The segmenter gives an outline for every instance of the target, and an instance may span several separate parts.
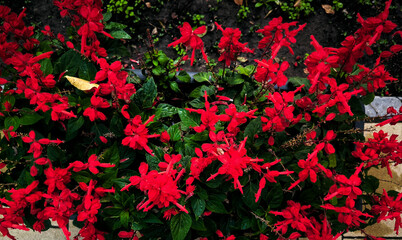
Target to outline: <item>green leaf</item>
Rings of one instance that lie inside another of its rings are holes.
[[[249,65],[244,67],[243,66],[239,66],[235,69],[237,70],[239,74],[245,75],[250,77],[250,76],[255,70],[255,66],[253,65]]]
[[[173,106],[169,104],[164,103],[160,103],[162,104],[159,104],[156,110],[155,115],[155,120],[160,119],[158,118],[170,117],[178,113],[178,108]]]
[[[59,58],[54,66],[54,71],[57,75],[65,71],[68,71],[68,75],[70,76],[74,76],[75,75],[82,64],[85,64],[81,57],[80,53],[77,52],[73,50],[70,50],[65,53]]]
[[[123,29],[127,27],[127,25],[121,23],[113,22],[109,22],[105,24],[105,29]]]
[[[259,2],[255,4],[255,8],[258,8],[262,6],[264,4],[260,2]]]
[[[173,81],[171,81],[170,84],[170,88],[175,92],[181,92],[180,88],[179,87],[177,82]]]
[[[78,117],[80,118],[73,118],[68,120],[67,128],[66,137],[65,141],[67,142],[73,139],[78,135],[79,131],[79,130],[83,125],[85,121],[83,116]]]
[[[360,100],[361,100],[363,104],[367,105],[371,103],[374,99],[375,98],[375,94],[373,93],[367,93],[366,95],[361,97]]]
[[[155,170],[158,169],[158,164],[161,162],[158,157],[150,155],[151,154],[147,154],[146,157],[146,161],[149,166],[149,167],[151,170]]]
[[[122,225],[126,228],[128,228],[128,226],[130,219],[130,215],[128,211],[122,211],[120,214],[120,221]]]
[[[362,183],[361,188],[364,192],[371,193],[375,193],[379,186],[379,179],[376,178],[376,177],[369,175],[364,179],[362,179]]]
[[[78,73],[79,78],[81,78],[90,81],[94,80],[97,72],[97,70],[93,63],[88,62],[84,62],[84,63],[80,65]]]
[[[191,228],[198,231],[207,231],[207,229],[204,223],[204,220],[202,218],[198,218],[198,219],[195,220],[197,221],[193,221],[192,224]]]
[[[162,67],[158,66],[152,69],[152,74],[156,76],[158,76],[163,75],[161,74],[165,71],[164,70]],[[155,59],[154,63],[158,64],[158,63]]]
[[[47,59],[44,59],[40,61],[41,69],[44,75],[48,75],[53,73],[53,66],[50,58],[45,58]]]
[[[230,85],[236,85],[240,84],[244,82],[244,79],[240,76],[242,75],[233,75],[235,76],[227,77],[226,76],[227,83]]]
[[[212,74],[209,72],[202,72],[195,74],[193,77],[195,81],[200,82],[210,82],[210,81]]]
[[[308,89],[310,85],[310,83],[308,79],[307,78],[297,77],[292,77],[288,79],[288,82],[291,83],[296,87],[298,87],[304,84],[306,89]]]
[[[50,160],[55,161],[63,162],[65,159],[65,153],[57,146],[48,145],[47,148],[47,156]]]
[[[275,184],[275,185],[270,191],[267,196],[267,202],[268,202],[271,209],[280,207],[282,203],[283,199],[283,192],[280,184]]]
[[[192,223],[192,220],[189,214],[182,212],[180,212],[180,213],[174,216],[173,217],[170,224],[170,227],[173,240],[184,240],[191,227]]]
[[[258,207],[258,203],[254,201],[256,200],[255,195],[257,193],[258,189],[258,185],[250,183],[244,189],[244,193],[242,197],[243,201],[249,208],[254,210]]]
[[[175,124],[169,127],[167,131],[170,137],[171,141],[179,141],[181,138],[181,132],[179,128],[179,123],[178,123],[176,124]]]
[[[10,117],[5,118],[4,122],[4,126],[6,129],[10,127],[11,126],[15,127],[14,128],[13,131],[14,131],[19,128],[20,122],[20,118],[17,116],[8,116]]]
[[[103,162],[115,164],[118,164],[120,160],[119,152],[118,147],[118,145],[116,141],[110,148],[106,149],[104,153],[102,155],[103,160],[101,161]]]
[[[189,83],[191,81],[191,77],[189,75],[186,71],[180,71],[178,75],[177,74],[177,79],[182,82],[187,83]]]
[[[109,12],[104,13],[103,16],[103,21],[106,22],[110,20],[112,16],[112,13],[108,11]]]
[[[157,95],[157,87],[153,79],[154,78],[150,78],[137,92],[134,96],[136,103],[143,108],[151,108],[155,99]]]
[[[244,131],[244,135],[246,138],[246,136],[248,137],[248,141],[252,142],[253,140],[254,142],[254,136],[260,132],[262,131],[262,125],[260,117],[259,117],[250,121],[250,122],[247,126]]]
[[[199,122],[201,122],[196,118],[198,117],[200,117],[195,114],[192,114],[187,111],[188,110],[183,109],[179,109],[178,111],[181,122],[180,122],[182,126],[182,130],[186,131],[187,130],[191,127],[199,126]]]
[[[20,118],[20,124],[23,125],[32,125],[36,123],[44,117],[35,112],[30,112],[32,113],[27,113]]]
[[[208,96],[210,96],[214,94],[215,92],[215,87],[213,86],[209,86],[203,85],[194,89],[189,95],[189,97],[194,98],[203,97],[206,91]]]
[[[87,172],[83,171],[77,173],[73,172],[72,173],[72,178],[78,183],[80,182],[89,183],[92,178],[91,174]]]
[[[211,195],[206,203],[206,208],[210,211],[216,213],[225,214],[229,213],[228,212],[225,207],[222,200],[214,195]]]
[[[128,33],[123,30],[115,30],[117,31],[112,31],[110,34],[113,38],[118,39],[131,39],[131,37]]]
[[[160,54],[158,58],[158,62],[162,64],[160,65],[166,65],[166,64],[169,60],[169,59],[166,54],[162,53],[164,52],[159,51],[159,55]]]
[[[193,198],[191,202],[191,205],[195,216],[198,218],[202,215],[206,207],[206,203],[205,200],[201,199]]]
[[[331,154],[328,156],[329,162],[329,166],[327,167],[331,168],[335,168],[337,166],[336,155],[337,154]]]
[[[193,100],[189,102],[190,105],[195,108],[204,108],[205,106],[205,101],[204,103],[203,98],[200,97],[200,98],[193,99]]]
[[[204,132],[194,134],[190,139],[194,141],[202,142],[206,142],[209,138],[208,133],[207,131],[202,131]]]

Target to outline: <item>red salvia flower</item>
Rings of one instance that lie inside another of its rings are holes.
[[[191,112],[195,112],[201,115],[201,126],[192,127],[195,131],[199,133],[202,132],[207,129],[211,131],[215,131],[215,124],[219,121],[229,121],[229,116],[228,116],[224,114],[220,115],[215,115],[218,111],[218,107],[215,105],[211,107],[210,108],[210,104],[208,101],[208,96],[206,90],[204,94],[205,104],[205,110],[201,109],[196,109],[186,108],[187,111]]]
[[[230,66],[231,62],[237,60],[238,55],[241,53],[253,53],[254,51],[246,47],[247,43],[240,43],[239,40],[241,36],[241,32],[237,27],[236,29],[228,28],[223,29],[222,26],[215,22],[215,26],[216,25],[218,30],[222,31],[223,36],[220,40],[218,47],[220,48],[220,54],[221,54],[218,60],[220,61],[224,61],[227,66]]]
[[[178,26],[181,33],[182,37],[175,41],[169,44],[168,47],[175,46],[176,46],[181,43],[188,48],[190,48],[194,51],[192,51],[191,61],[191,65],[193,65],[194,60],[195,56],[195,50],[200,50],[202,53],[204,59],[208,64],[208,60],[207,56],[204,51],[204,46],[203,42],[199,36],[205,34],[206,30],[206,26],[202,26],[194,30],[193,31],[191,26],[188,22],[184,22],[182,26]]]
[[[322,206],[321,207],[325,209],[332,210],[333,210],[339,213],[338,218],[339,223],[344,223],[348,225],[348,227],[352,227],[356,226],[356,227],[360,226],[361,223],[365,223],[365,221],[359,218],[362,216],[367,218],[369,217],[373,217],[372,215],[365,213],[364,213],[360,211],[355,208],[355,202],[352,198],[347,198],[346,201],[346,206],[344,207],[336,207],[330,204],[326,204]]]
[[[160,135],[159,134],[155,134],[149,135],[146,126],[148,123],[152,122],[155,115],[153,115],[144,123],[142,123],[141,117],[139,114],[129,121],[129,123],[124,130],[124,132],[127,137],[126,137],[122,140],[122,144],[131,148],[140,150],[145,149],[149,154],[153,155],[152,151],[147,144],[149,138],[159,137]]]
[[[281,231],[284,235],[287,231],[289,226],[290,226],[294,229],[302,232],[306,232],[308,228],[313,228],[313,226],[310,219],[309,219],[304,215],[306,215],[305,210],[309,209],[310,205],[305,206],[301,206],[301,204],[290,200],[287,203],[288,207],[281,211],[282,212],[276,211],[270,211],[271,214],[282,216],[285,220],[280,221],[275,224],[276,229],[274,229],[278,232]]]
[[[402,216],[402,193],[399,193],[397,197],[394,200],[394,197],[390,197],[387,192],[383,188],[383,194],[379,200],[377,199],[378,205],[374,205],[372,208],[372,212],[377,215],[381,215],[377,218],[377,222],[379,222],[385,220],[395,220],[395,223],[394,230],[398,236],[399,232],[399,228],[402,227],[401,214]]]
[[[165,155],[166,162],[167,166],[165,171],[161,172],[154,170],[148,172],[148,164],[143,162],[140,164],[139,171],[142,177],[136,176],[130,177],[130,183],[120,190],[122,191],[126,190],[131,186],[135,186],[148,195],[148,200],[140,203],[137,207],[140,210],[148,211],[154,206],[161,208],[165,207],[169,207],[171,203],[178,207],[182,212],[188,213],[185,207],[178,203],[179,198],[180,199],[181,195],[186,193],[183,191],[179,190],[177,185],[180,178],[185,171],[183,168],[177,175],[177,171],[174,167],[174,164],[181,159],[181,155],[174,156],[170,157]]]

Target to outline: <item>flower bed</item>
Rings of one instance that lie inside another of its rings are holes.
[[[145,80],[124,69],[122,65],[103,43],[115,50],[119,45],[117,30],[109,34],[106,28],[113,29],[101,13],[102,4],[99,0],[72,1],[55,1],[62,15],[71,18],[71,35],[54,34],[49,27],[37,32],[23,22],[24,13],[13,14],[8,7],[0,6],[1,32],[0,38],[1,76],[1,126],[3,134],[0,143],[2,195],[0,209],[0,233],[12,239],[9,229],[44,231],[49,228],[50,219],[57,222],[68,240],[72,236],[66,227],[70,218],[76,216],[74,224],[81,229],[75,239],[138,239],[296,239],[303,236],[312,239],[336,239],[342,232],[361,229],[378,221],[396,218],[395,231],[401,226],[402,194],[394,191],[377,194],[378,179],[366,173],[372,167],[390,168],[402,162],[402,143],[380,131],[365,142],[360,129],[355,129],[355,122],[366,118],[361,104],[369,104],[374,98],[374,92],[396,79],[390,76],[383,64],[401,52],[401,44],[381,53],[373,67],[356,64],[364,54],[372,55],[371,46],[384,34],[393,34],[395,41],[400,41],[401,31],[392,32],[396,25],[387,19],[390,0],[380,15],[366,19],[359,17],[358,22],[363,26],[352,36],[347,36],[339,49],[322,47],[312,35],[311,42],[315,49],[305,60],[308,72],[307,78],[289,78],[285,75],[289,62],[276,62],[275,58],[282,47],[293,53],[297,34],[305,27],[296,22],[284,23],[281,18],[275,18],[257,32],[263,35],[258,47],[263,53],[254,65],[240,66],[237,61],[243,53],[254,53],[253,49],[240,41],[241,31],[215,23],[222,36],[219,45],[222,68],[218,70],[205,53],[202,37],[206,32],[205,26],[194,29],[186,22],[180,28],[181,35],[168,46],[182,46],[191,54],[173,60],[153,47],[152,39],[141,63]],[[185,61],[190,60],[191,64],[200,52],[210,71],[195,74],[193,84],[189,74],[184,71],[177,72]],[[377,125],[394,124],[402,120],[402,109],[387,108],[388,118]],[[358,208],[358,202],[364,203],[365,208]]]

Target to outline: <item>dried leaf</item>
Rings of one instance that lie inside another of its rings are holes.
[[[238,61],[243,63],[248,61],[248,59],[244,57],[237,57],[237,59]]]
[[[331,5],[325,4],[323,4],[322,7],[325,11],[327,14],[335,14],[335,12]]]
[[[156,27],[152,30],[152,35],[154,35],[158,34],[158,31]]]
[[[75,87],[80,90],[84,91],[88,91],[92,89],[92,88],[96,88],[100,85],[96,84],[90,83],[91,82],[83,79],[82,79],[74,77],[69,76],[65,76],[70,83]]]
[[[239,6],[243,5],[243,0],[234,0],[235,4],[239,5]]]
[[[145,4],[147,8],[151,8],[152,7],[150,2],[146,2]]]
[[[273,12],[272,8],[271,10],[269,10],[267,14],[266,14],[264,18],[266,18]]]
[[[297,0],[294,5],[294,7],[300,7],[302,1],[301,0]]]

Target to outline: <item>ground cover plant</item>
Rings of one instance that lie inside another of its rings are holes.
[[[182,49],[186,53],[173,60],[155,47],[150,33],[148,51],[139,62],[145,79],[141,79],[117,60],[124,32],[118,25],[108,23],[108,13],[102,14],[102,2],[98,0],[55,0],[61,16],[70,18],[72,29],[66,36],[53,33],[51,25],[39,30],[24,23],[25,11],[14,13],[6,6],[0,6],[1,110],[0,168],[1,172],[0,233],[14,240],[8,229],[46,231],[54,220],[68,239],[296,239],[300,237],[311,239],[335,239],[344,232],[360,230],[370,239],[380,239],[363,232],[365,227],[381,221],[395,220],[395,233],[401,228],[402,192],[378,190],[379,180],[367,173],[370,168],[386,168],[392,177],[392,167],[402,162],[402,143],[381,131],[365,142],[358,122],[367,120],[362,107],[373,100],[375,92],[398,80],[390,75],[383,64],[399,55],[402,47],[397,44],[375,56],[371,46],[387,33],[400,43],[402,33],[394,29],[398,26],[387,19],[391,0],[380,15],[364,19],[359,14],[357,20],[361,27],[352,35],[346,37],[339,48],[324,47],[311,35],[310,40],[315,50],[307,55],[304,63],[307,68],[306,78],[289,78],[285,75],[290,63],[276,59],[281,48],[292,53],[297,46],[297,35],[306,25],[275,18],[257,30],[259,41],[257,47],[241,42],[241,30],[215,22],[216,30],[221,36],[218,46],[220,55],[215,61],[207,56],[202,38],[208,32],[205,26],[193,27],[186,21],[180,27],[180,33],[168,46]],[[200,55],[208,70],[191,76],[180,68],[186,62],[194,63]],[[394,124],[402,120],[402,109],[390,109],[377,125]],[[67,226],[70,218],[80,230],[77,236],[71,236]],[[360,65],[359,61],[364,55],[376,59],[373,66]],[[253,64],[245,66],[238,63],[245,56],[253,56]]]

